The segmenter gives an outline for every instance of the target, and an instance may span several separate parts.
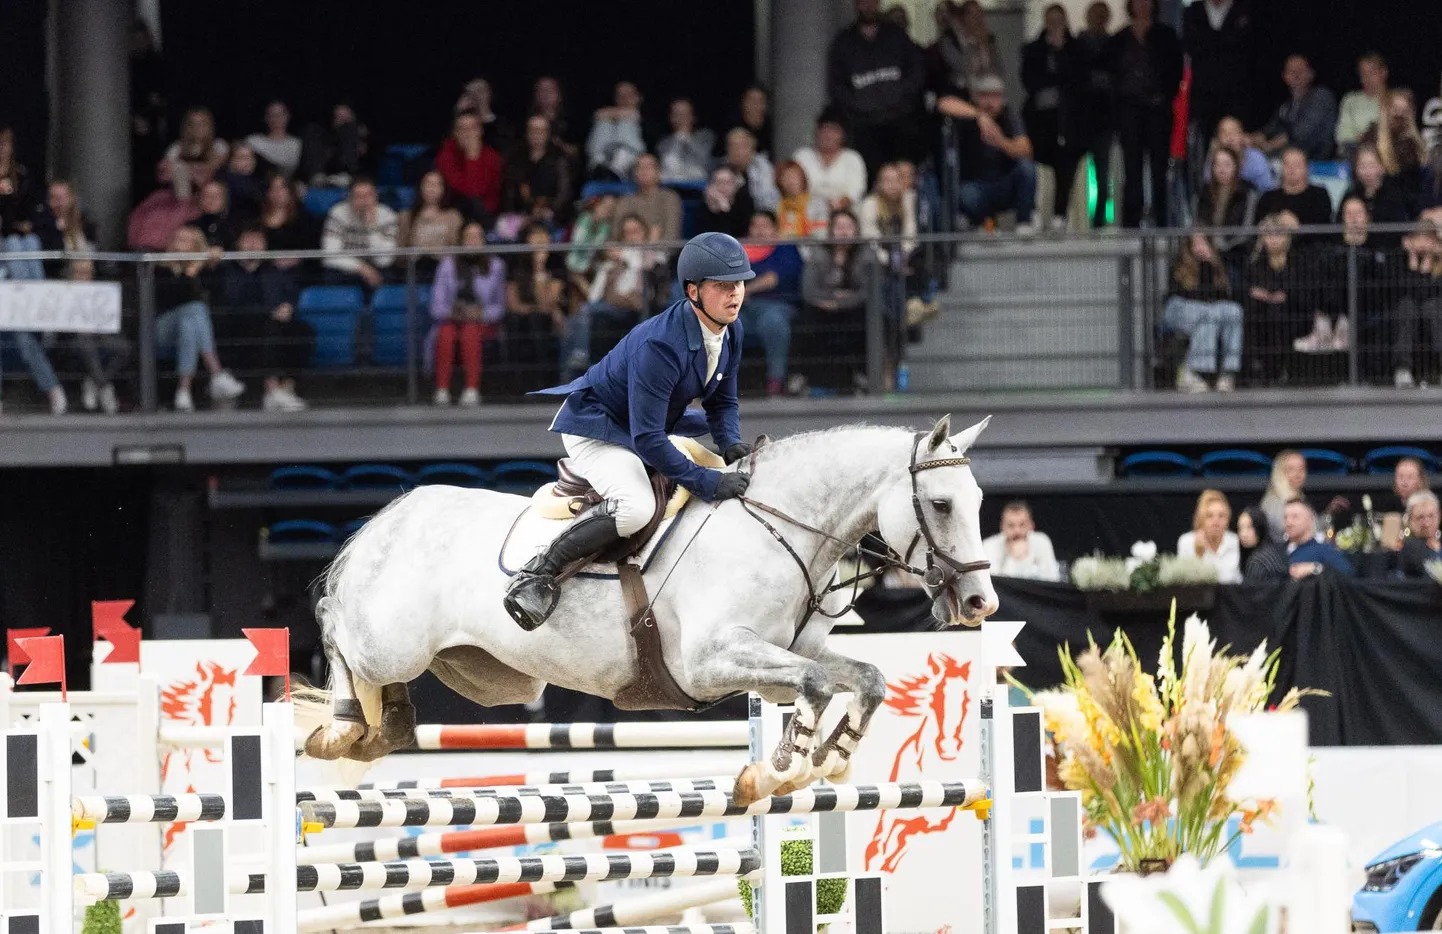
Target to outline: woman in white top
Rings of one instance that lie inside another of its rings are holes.
[[[301,140],[289,133],[290,111],[284,102],[277,100],[270,103],[265,110],[264,119],[267,132],[251,134],[246,141],[256,153],[269,162],[279,174],[288,179],[294,175],[300,161],[302,147]]]
[[[1242,578],[1240,563],[1240,544],[1237,534],[1227,529],[1231,519],[1231,510],[1228,500],[1221,492],[1208,489],[1200,494],[1194,515],[1193,530],[1180,536],[1177,545],[1177,556],[1198,558],[1216,566],[1219,584],[1241,583]]]
[[[1307,479],[1307,465],[1304,457],[1296,450],[1284,449],[1274,457],[1270,479],[1260,505],[1268,520],[1270,539],[1279,544],[1286,538],[1283,532],[1283,514],[1286,502],[1303,495],[1303,488]]]

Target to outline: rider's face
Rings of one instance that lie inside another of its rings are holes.
[[[691,290],[693,295],[699,298],[707,316],[723,325],[728,325],[737,319],[744,298],[745,288],[744,281],[724,282],[706,279],[697,290]]]

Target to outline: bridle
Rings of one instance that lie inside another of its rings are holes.
[[[853,609],[857,600],[861,581],[877,577],[892,569],[904,570],[918,577],[933,591],[949,585],[961,574],[990,569],[990,560],[963,562],[939,547],[921,504],[918,485],[918,473],[933,468],[970,465],[970,458],[961,456],[918,462],[920,447],[929,432],[919,432],[914,440],[908,470],[910,478],[913,508],[919,527],[904,554],[899,554],[888,545],[886,552],[879,552],[840,538],[773,507],[746,496],[737,498],[744,510],[764,527],[785,550],[799,568],[806,584],[808,601],[796,625],[793,638],[799,634],[814,613],[835,620]],[[766,513],[821,537],[879,561],[879,567],[817,590],[807,563],[776,527],[759,513]],[[821,605],[826,596],[849,586],[853,590],[848,604],[836,613],[827,612]],[[927,547],[925,568],[918,568],[911,563],[913,553],[924,539]],[[749,475],[754,477],[758,453],[767,441],[763,436],[748,456]]]

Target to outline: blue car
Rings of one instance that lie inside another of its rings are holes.
[[[1442,821],[1428,826],[1386,849],[1368,864],[1366,885],[1353,897],[1352,930],[1359,933],[1442,930]]]

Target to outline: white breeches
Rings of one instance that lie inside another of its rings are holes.
[[[654,516],[656,499],[644,464],[636,454],[624,446],[581,436],[562,434],[562,440],[573,469],[588,481],[603,498],[614,502],[617,531],[623,537],[639,532]]]

